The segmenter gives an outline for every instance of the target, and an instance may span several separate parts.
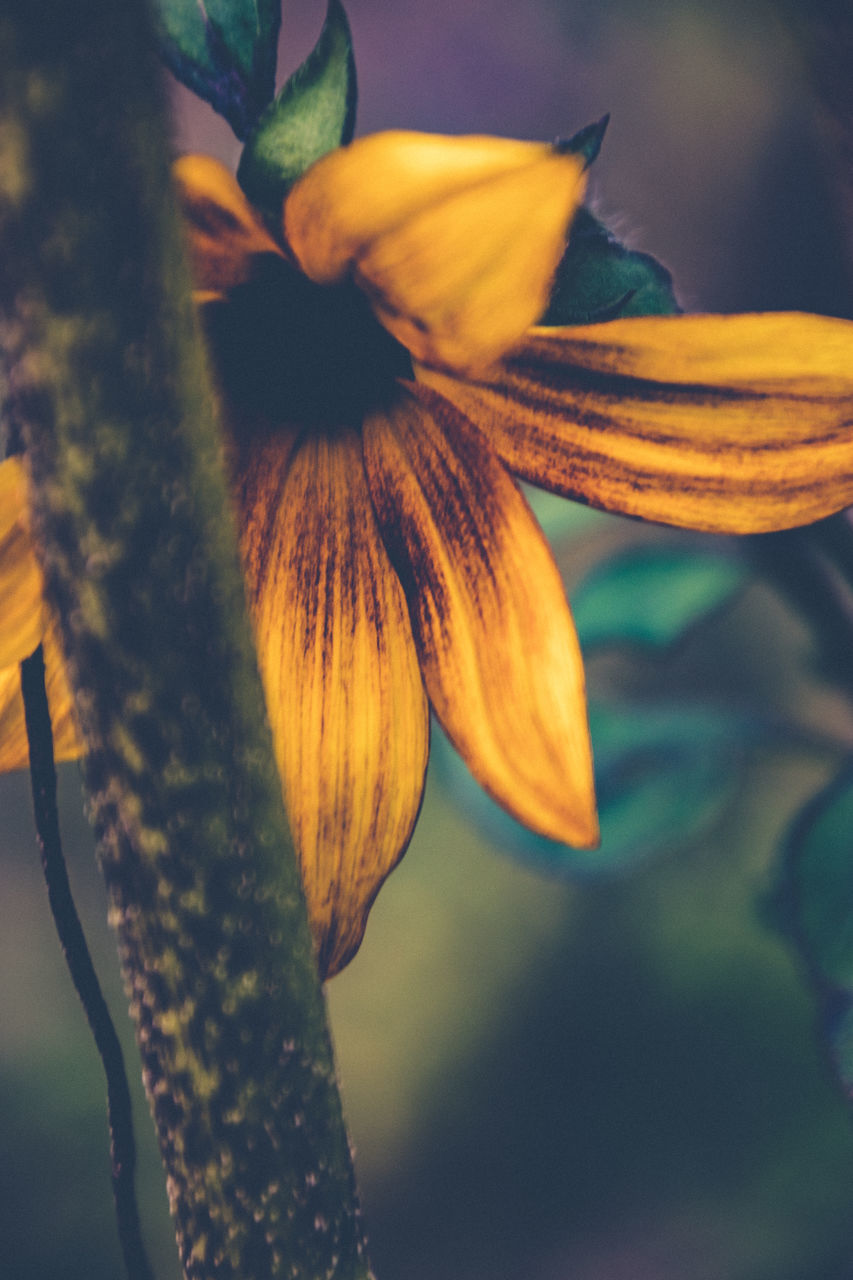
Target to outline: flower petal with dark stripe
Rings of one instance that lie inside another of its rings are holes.
[[[517,474],[537,485],[607,510],[687,528],[723,533],[753,533],[789,528],[815,521],[849,504],[853,493],[853,399],[850,322],[810,314],[643,316],[582,328],[534,329],[486,375],[463,382],[422,367],[417,374],[478,422],[500,457]]]
[[[786,528],[825,516],[853,502],[853,323],[803,315],[648,317],[563,329],[538,328],[569,224],[583,194],[583,159],[562,147],[478,137],[444,138],[398,132],[364,138],[317,161],[287,196],[278,234],[264,225],[226,169],[205,157],[184,157],[175,168],[202,312],[222,395],[229,460],[250,605],[273,737],[322,971],[333,974],[354,954],[376,891],[404,851],[418,813],[428,750],[428,704],[484,788],[531,829],[568,844],[595,845],[597,828],[581,655],[559,574],[515,477],[609,510],[695,529],[741,532]],[[16,732],[0,669],[0,758]],[[0,544],[0,579],[11,575]]]

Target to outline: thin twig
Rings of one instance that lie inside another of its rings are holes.
[[[129,1280],[152,1280],[153,1276],[142,1240],[134,1187],[135,1155],[131,1102],[121,1047],[90,956],[83,929],[73,901],[60,839],[52,732],[46,692],[42,646],[21,664],[21,681],[29,746],[31,780],[35,819],[49,901],[60,942],[76,990],[82,1002],[105,1071],[108,1095],[108,1117],[111,1147],[111,1177],[121,1246]]]

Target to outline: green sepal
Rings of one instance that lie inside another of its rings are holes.
[[[583,128],[567,139],[560,139],[556,145],[561,152],[576,154],[582,156],[585,162],[584,169],[589,168],[599,154],[610,117],[608,112],[600,120]]]
[[[196,0],[154,0],[161,55],[175,76],[226,118],[237,136],[244,140],[273,96],[280,20],[280,0],[207,0],[203,6]]]
[[[316,45],[306,60],[289,79],[275,100],[264,113],[246,142],[237,171],[237,178],[250,201],[271,221],[278,223],[284,198],[292,185],[311,165],[329,151],[350,141],[354,131],[357,94],[356,72],[350,27],[341,0],[329,0],[326,18]]]
[[[556,272],[550,300],[540,323],[550,326],[589,324],[628,316],[674,314],[681,310],[674,296],[671,274],[650,255],[625,248],[585,207],[580,207],[573,221],[566,250]]]
[[[731,603],[748,578],[746,567],[733,557],[681,547],[650,546],[631,548],[595,565],[572,593],[572,610],[583,648],[625,643],[660,650],[680,641],[688,631],[717,610]]]

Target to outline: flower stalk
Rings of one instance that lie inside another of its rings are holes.
[[[9,0],[0,19],[0,336],[4,365],[4,417],[26,450],[34,525],[44,569],[46,598],[57,614],[87,750],[85,777],[148,1090],[163,1156],[183,1267],[187,1280],[266,1280],[273,1276],[358,1280],[369,1275],[351,1162],[311,939],[269,738],[221,464],[221,445],[170,192],[167,149],[145,5],[94,0],[81,8],[55,0]]]

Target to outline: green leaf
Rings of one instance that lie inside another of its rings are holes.
[[[708,615],[731,601],[747,579],[747,571],[738,561],[720,554],[650,546],[630,549],[596,565],[572,594],[572,609],[582,644],[587,648],[606,644],[627,643],[658,649],[671,645]]]
[[[580,503],[568,501],[562,496],[522,482],[521,487],[532,511],[549,544],[553,546],[563,540],[573,538],[614,526],[621,518]]]
[[[639,864],[654,855],[698,837],[724,811],[741,776],[744,747],[764,731],[749,718],[697,708],[618,710],[599,704],[590,707],[590,726],[595,759],[597,793],[602,840],[599,850],[578,850],[533,834],[503,811],[479,786],[440,732],[434,734],[430,760],[454,801],[497,846],[545,873],[574,877],[608,876]]]
[[[280,17],[280,0],[193,0],[155,0],[155,12],[158,22],[161,54],[174,75],[225,117],[239,138],[244,139],[273,96]]]
[[[286,192],[311,164],[333,149],[350,141],[354,130],[357,94],[356,71],[349,24],[340,0],[329,0],[326,19],[316,46],[303,64],[286,83],[277,98],[264,113],[248,140],[241,156],[237,177],[247,196],[265,215],[278,222]]]
[[[853,999],[848,995],[829,1003],[826,1020],[830,1052],[834,1067],[849,1099],[853,1099]]]
[[[596,761],[596,782],[602,837],[601,850],[584,855],[592,871],[596,855],[617,868],[631,865],[665,849],[681,846],[702,834],[724,812],[741,778],[744,748],[764,732],[750,717],[700,708],[671,708],[615,709],[599,704],[590,707],[590,728]]]
[[[836,1074],[849,1097],[853,1098],[853,768],[849,767],[804,807],[794,822],[785,845],[781,878],[768,904],[771,921],[792,939],[807,965],[819,995],[824,1033]]]
[[[556,273],[550,302],[540,323],[551,326],[585,324],[629,316],[677,313],[680,309],[674,295],[670,273],[650,255],[627,249],[583,206],[577,213],[571,228],[567,247]]]
[[[805,806],[795,823],[787,847],[785,880],[782,892],[786,896],[789,920],[818,981],[853,992],[853,775],[848,771]]]

